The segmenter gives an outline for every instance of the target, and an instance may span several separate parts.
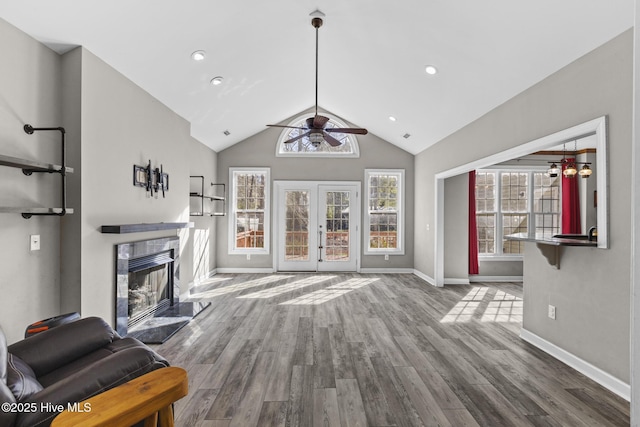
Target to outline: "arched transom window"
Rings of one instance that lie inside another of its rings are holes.
[[[276,149],[276,155],[280,157],[359,157],[358,143],[355,135],[350,134],[332,133],[331,135],[343,144],[333,147],[324,141],[318,144],[314,144],[308,137],[305,137],[290,143],[284,143],[289,139],[294,138],[306,132],[304,129],[284,128],[280,135]],[[324,128],[345,127],[350,127],[342,121],[334,116],[324,113],[321,115],[330,118]],[[306,127],[306,119],[313,117],[313,113],[308,113],[298,117],[288,124],[288,126],[297,127]]]

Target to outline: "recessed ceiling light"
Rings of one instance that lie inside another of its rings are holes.
[[[393,122],[395,122],[397,120],[396,117],[392,116],[389,116],[389,120]]]
[[[206,55],[205,51],[201,50],[199,50],[192,53],[191,56],[194,61],[200,61],[204,60]]]
[[[215,86],[220,85],[223,81],[223,77],[219,76],[216,76],[218,77],[214,77],[211,81],[211,84]]]
[[[411,135],[409,133],[405,133],[403,136],[403,138],[408,139]]]
[[[425,69],[426,73],[430,75],[435,75],[438,71],[436,67],[432,65],[427,65]]]
[[[230,131],[229,130],[225,130],[224,132],[223,130],[223,134],[227,136],[228,136],[230,135]]]

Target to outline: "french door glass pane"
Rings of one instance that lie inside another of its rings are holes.
[[[330,191],[326,193],[326,234],[325,255],[326,261],[349,261],[350,256],[349,251],[349,192],[343,191]]]
[[[309,260],[309,195],[308,191],[286,191],[285,204],[286,202],[285,241],[285,260],[290,261],[305,261]]]

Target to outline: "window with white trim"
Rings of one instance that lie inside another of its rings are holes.
[[[365,254],[404,254],[404,170],[387,170],[365,169],[365,202],[367,207],[365,212],[364,227]]]
[[[476,175],[476,217],[478,234],[479,256],[489,258],[508,257],[520,259],[523,251],[523,243],[519,241],[505,240],[504,235],[519,233],[541,233],[549,235],[559,234],[561,217],[560,177],[549,177],[544,171],[532,170],[477,170]]]
[[[229,234],[229,254],[245,254],[250,253],[269,254],[269,237],[270,211],[269,207],[270,189],[270,168],[230,168],[229,176],[231,200],[230,207]]]

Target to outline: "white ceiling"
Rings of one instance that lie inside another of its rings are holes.
[[[318,8],[326,14],[319,36],[319,106],[414,154],[418,153],[576,59],[633,26],[634,0],[410,0],[382,1],[360,0],[247,0],[243,1],[177,0],[0,0],[0,17],[61,53],[81,44],[191,123],[193,136],[218,151],[264,130],[266,124],[278,123],[315,105],[315,32],[309,14]],[[207,56],[204,62],[194,63],[189,56],[195,50],[206,50]],[[423,71],[427,64],[436,65],[440,73],[431,77]],[[208,84],[214,76],[224,76],[224,83],[216,87]],[[396,122],[389,121],[390,114],[398,118]]]

